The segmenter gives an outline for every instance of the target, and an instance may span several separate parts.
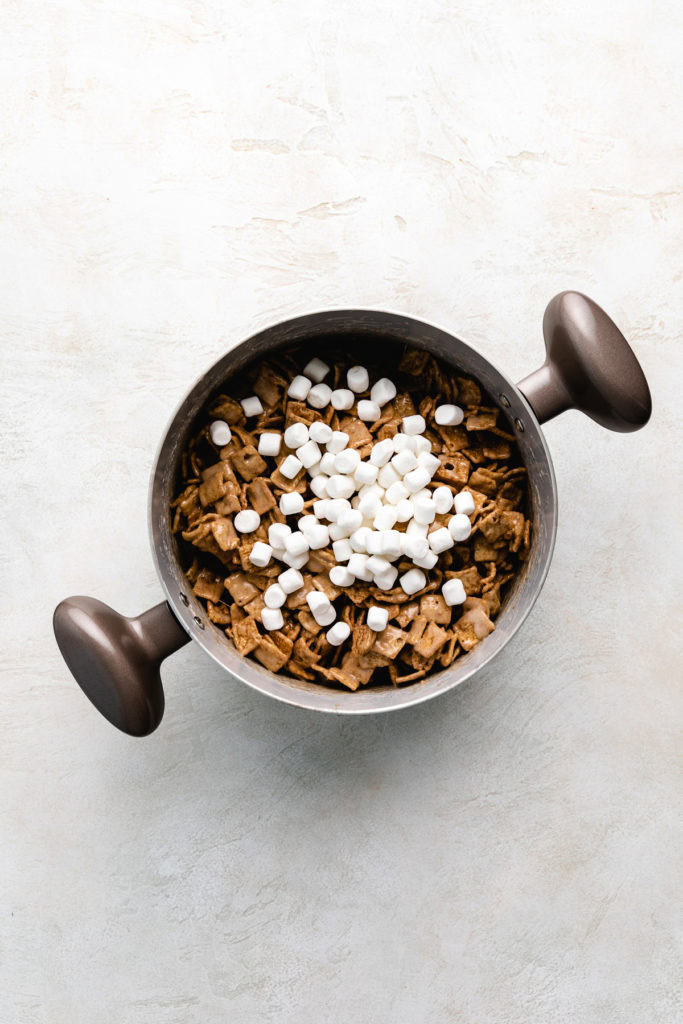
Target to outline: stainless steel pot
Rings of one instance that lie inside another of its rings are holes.
[[[163,716],[164,698],[159,669],[162,661],[192,638],[234,677],[267,695],[302,708],[346,714],[383,712],[421,703],[460,684],[496,656],[523,623],[541,591],[552,556],[557,527],[557,491],[551,459],[540,424],[570,408],[579,409],[604,426],[617,431],[632,431],[646,424],[652,410],[649,389],[637,359],[618,328],[595,302],[576,292],[562,292],[548,304],[543,323],[547,359],[542,366],[515,386],[504,374],[468,345],[438,327],[401,315],[369,310],[338,310],[305,315],[265,329],[230,351],[199,379],[173,416],[156,458],[150,486],[149,519],[153,555],[166,600],[138,617],[126,618],[95,598],[73,597],[61,602],[53,615],[56,638],[67,665],[89,699],[110,722],[130,735],[143,736],[155,730]],[[255,661],[240,656],[224,634],[213,627],[183,576],[170,527],[170,511],[178,462],[194,421],[209,399],[235,372],[275,350],[313,339],[327,340],[347,336],[367,338],[369,349],[377,338],[396,342],[426,349],[460,371],[476,378],[499,404],[516,436],[529,477],[534,530],[530,557],[505,600],[492,634],[449,668],[403,688],[379,687],[348,693],[270,673]]]

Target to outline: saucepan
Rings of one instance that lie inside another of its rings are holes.
[[[649,388],[636,357],[616,325],[596,303],[578,292],[566,291],[551,299],[542,321],[547,356],[542,366],[516,385],[481,354],[443,329],[407,316],[380,311],[349,309],[318,312],[275,324],[235,346],[198,380],[173,416],[155,459],[149,495],[149,525],[153,557],[166,600],[135,617],[125,617],[95,598],[79,596],[61,601],[54,614],[54,628],[59,648],[76,681],[97,709],[113,724],[129,735],[146,736],[158,726],[165,707],[160,671],[162,661],[193,638],[230,675],[266,695],[301,708],[344,714],[381,713],[418,704],[458,686],[497,655],[522,625],[538,597],[548,571],[557,531],[557,491],[552,462],[540,425],[568,409],[578,409],[609,429],[625,432],[638,429],[648,421],[652,409]],[[170,510],[181,456],[197,416],[234,373],[272,352],[304,342],[316,342],[323,356],[326,343],[346,338],[366,341],[369,349],[378,341],[395,343],[397,360],[404,344],[427,350],[461,372],[476,378],[497,402],[517,438],[522,459],[528,471],[533,537],[530,555],[506,597],[491,635],[445,670],[405,687],[384,686],[345,692],[270,672],[256,662],[238,654],[227,637],[212,625],[184,576],[171,528]]]

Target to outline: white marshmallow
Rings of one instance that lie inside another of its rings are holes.
[[[368,539],[372,531],[367,526],[361,526],[351,534],[349,540],[353,551],[363,553],[367,551],[367,545]]]
[[[397,516],[395,507],[390,505],[383,505],[374,516],[373,521],[373,525],[375,529],[380,531],[389,530],[394,526],[397,520]]]
[[[467,515],[461,513],[457,513],[449,519],[448,527],[450,534],[455,542],[463,542],[469,538],[471,531],[471,522]]]
[[[405,449],[399,452],[392,457],[391,464],[400,477],[404,477],[409,472],[416,468],[418,464],[418,459],[412,450]]]
[[[282,494],[279,501],[279,508],[283,515],[287,516],[292,515],[299,514],[302,510],[304,506],[304,500],[302,495],[298,492],[287,492]]]
[[[312,478],[321,473],[321,459],[311,466],[306,468],[308,474],[310,478]]]
[[[430,452],[432,447],[431,443],[428,438],[421,435],[419,435],[412,438],[414,443],[413,450],[418,457],[421,452]]]
[[[300,569],[307,565],[309,557],[309,552],[307,551],[299,555],[292,555],[285,551],[280,557],[283,562],[289,566],[296,569]]]
[[[429,473],[431,478],[441,466],[441,462],[439,458],[429,452],[420,452],[417,457],[418,465],[424,467]]]
[[[410,493],[401,479],[392,484],[386,491],[385,500],[396,507],[400,501],[407,499]]]
[[[394,453],[393,443],[391,439],[386,439],[375,444],[372,449],[370,456],[370,463],[380,468],[386,465],[390,460]]]
[[[453,578],[446,581],[442,587],[442,594],[447,605],[451,606],[464,603],[467,596],[462,581],[457,578]]]
[[[349,437],[348,433],[341,431],[334,431],[330,440],[326,443],[327,453],[337,454],[344,450],[348,446]]]
[[[296,450],[296,456],[305,468],[309,468],[320,462],[322,454],[318,445],[314,440],[309,440]]]
[[[438,555],[430,549],[424,557],[414,558],[413,561],[415,565],[428,570],[433,569],[438,560]]]
[[[300,531],[307,535],[310,528],[318,524],[318,519],[314,514],[308,513],[297,520],[297,525]]]
[[[328,574],[330,580],[335,586],[344,587],[351,586],[355,580],[355,576],[350,572],[346,566],[336,565],[330,569]]]
[[[410,436],[413,436],[423,434],[426,427],[425,419],[419,414],[403,417],[402,422],[402,428],[404,433]]]
[[[374,582],[379,589],[384,591],[391,590],[395,584],[398,573],[398,569],[394,566],[390,565],[389,569],[374,576]]]
[[[420,496],[413,499],[414,514],[414,518],[417,522],[425,525],[429,525],[433,522],[436,515],[436,507],[432,498]]]
[[[351,508],[341,513],[337,521],[340,527],[346,530],[349,536],[356,530],[362,526],[363,518],[362,513],[358,510]]]
[[[373,555],[368,558],[367,565],[368,570],[375,576],[391,568],[391,563],[380,555]]]
[[[306,424],[298,422],[293,424],[284,431],[284,442],[287,447],[294,450],[299,448],[307,442],[309,438],[309,430]]]
[[[437,555],[454,546],[454,540],[449,530],[445,527],[441,527],[428,534],[428,542],[433,552]]]
[[[359,501],[358,509],[361,513],[364,519],[373,519],[382,507],[383,503],[381,498],[374,494],[366,494],[361,497]]]
[[[332,522],[338,522],[339,518],[343,512],[351,508],[350,502],[344,498],[332,498],[329,503],[327,513],[327,518]]]
[[[304,586],[304,581],[302,575],[297,569],[289,568],[278,576],[278,581],[283,591],[287,594],[291,594]]]
[[[372,582],[372,574],[367,567],[368,555],[360,552],[354,552],[348,562],[348,569],[356,578],[368,582]]]
[[[426,578],[423,572],[419,569],[411,569],[399,578],[401,587],[406,594],[410,596],[416,593],[426,585]]]
[[[463,514],[469,516],[474,513],[475,507],[474,500],[472,494],[468,491],[462,491],[455,496],[454,505],[456,514]]]
[[[288,555],[293,556],[299,556],[309,551],[310,545],[306,535],[300,531],[295,531],[286,539],[285,548]]]
[[[348,561],[353,553],[353,550],[349,541],[346,537],[342,539],[335,540],[332,545],[334,556],[338,563]]]
[[[355,393],[361,393],[367,390],[369,386],[369,377],[368,372],[363,366],[353,366],[347,372],[347,382],[349,389]]]
[[[284,549],[286,545],[286,541],[292,532],[291,527],[283,523],[272,523],[268,529],[268,539],[271,547]]]
[[[445,514],[449,512],[453,505],[453,494],[449,487],[442,486],[435,489],[432,496],[435,503],[437,514]]]
[[[267,588],[263,596],[264,601],[267,607],[272,609],[279,608],[285,603],[287,595],[282,587],[278,583],[274,583]]]
[[[320,471],[328,476],[334,475],[335,469],[335,455],[328,450],[322,457],[320,463]]]
[[[414,512],[414,508],[412,502],[407,498],[402,498],[396,506],[397,518],[397,522],[401,523],[406,522],[412,519]]]
[[[384,488],[380,486],[377,484],[365,485],[359,489],[358,494],[360,499],[368,495],[374,495],[382,500],[384,495]]]
[[[418,536],[410,536],[407,534],[402,534],[402,550],[405,555],[412,560],[416,558],[423,558],[430,550],[428,541],[426,537]]]
[[[313,477],[310,482],[310,488],[317,497],[322,499],[327,497],[327,480],[329,479],[327,475],[321,473],[314,476]]]
[[[337,523],[333,522],[329,525],[328,529],[330,540],[334,542],[348,537],[346,530]]]
[[[372,606],[368,609],[366,622],[369,628],[376,632],[382,632],[386,627],[388,623],[388,609],[377,606]]]
[[[435,422],[440,425],[449,426],[459,425],[464,420],[464,413],[462,409],[456,405],[450,404],[444,404],[437,407],[434,414]]]
[[[429,483],[431,479],[431,474],[425,466],[419,466],[407,473],[403,479],[405,484],[409,491],[415,494]]]
[[[350,498],[356,489],[352,478],[345,475],[335,474],[329,478],[327,485],[327,492],[330,497],[335,498]]]
[[[396,453],[403,451],[415,451],[415,442],[416,438],[399,432],[397,432],[393,438],[393,446]]]
[[[211,440],[216,447],[224,447],[231,441],[232,435],[229,425],[225,421],[219,420],[212,422],[209,428],[209,432]]]
[[[334,620],[336,616],[335,610],[326,595],[317,590],[313,590],[306,595],[306,600],[310,609],[311,613],[319,625],[324,626],[330,625]]]
[[[356,449],[347,448],[335,455],[335,472],[347,475],[353,475],[355,471],[358,467],[360,462],[360,455]]]
[[[323,380],[331,368],[316,356],[308,362],[303,371],[304,375],[318,385]]]
[[[271,560],[272,554],[272,549],[270,545],[258,540],[253,546],[249,554],[250,561],[257,567],[266,567]]]
[[[296,375],[290,384],[287,392],[288,396],[297,401],[301,402],[305,401],[312,386],[312,381],[306,377],[301,375]]]
[[[260,516],[254,509],[247,509],[239,512],[234,518],[234,526],[237,531],[241,533],[250,533],[254,531],[259,527],[260,521]]]
[[[427,538],[428,524],[419,523],[414,519],[408,523],[406,531],[406,536]]]
[[[308,404],[314,408],[321,409],[326,407],[330,402],[332,392],[329,386],[323,383],[319,383],[314,385],[309,392],[307,398]]]
[[[366,548],[369,554],[374,555],[378,555],[381,553],[382,535],[382,531],[373,530],[369,530],[366,539]]]
[[[331,499],[324,498],[318,500],[313,503],[313,510],[314,514],[317,519],[326,519],[328,518],[327,514]]]
[[[241,400],[241,404],[246,417],[251,417],[260,415],[263,411],[263,407],[260,399],[256,396],[252,396]]]
[[[356,482],[359,486],[375,483],[379,472],[378,467],[367,461],[361,461],[356,468],[353,475]]]
[[[357,404],[357,412],[358,418],[364,421],[374,423],[381,417],[381,409],[378,404],[370,400],[359,400]]]
[[[351,409],[354,403],[355,399],[353,392],[347,389],[337,389],[332,392],[330,402],[333,408],[339,411]]]
[[[390,529],[381,531],[380,549],[380,554],[390,561],[400,557],[401,553],[401,540],[402,536],[400,532],[395,530]]]
[[[266,630],[271,631],[282,629],[284,623],[282,612],[279,608],[270,608],[266,607],[261,610],[260,615],[262,624]]]
[[[303,467],[299,459],[294,455],[288,455],[282,462],[279,467],[281,474],[286,478],[291,480],[295,478]]]
[[[328,642],[333,646],[339,646],[350,636],[350,627],[346,622],[338,621],[327,631],[326,636]]]
[[[309,426],[309,437],[316,442],[320,444],[325,444],[331,439],[333,432],[331,427],[327,424],[321,421],[316,421]]]
[[[386,490],[393,484],[400,480],[401,478],[390,463],[388,463],[381,468],[378,475],[378,483]]]
[[[371,400],[381,407],[393,399],[396,395],[396,387],[390,379],[386,378],[380,378],[373,386],[370,393]]]
[[[329,529],[325,524],[319,523],[308,529],[306,535],[311,550],[317,550],[326,547],[330,541]]]

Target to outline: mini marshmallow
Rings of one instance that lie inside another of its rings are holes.
[[[261,610],[260,616],[262,624],[267,631],[280,630],[284,624],[283,614],[279,608],[270,608],[266,607]]]
[[[335,472],[343,474],[353,474],[358,467],[360,462],[360,455],[356,449],[347,448],[335,455]]]
[[[423,572],[419,569],[411,569],[399,578],[401,587],[406,594],[410,596],[416,593],[426,585],[426,578]]]
[[[373,555],[367,559],[367,568],[374,576],[386,571],[391,568],[391,563],[386,559],[378,555]]]
[[[397,520],[396,510],[394,506],[388,505],[383,505],[374,516],[373,521],[373,525],[375,529],[380,531],[389,530],[394,526]]]
[[[426,427],[425,419],[419,414],[403,417],[402,422],[402,428],[404,433],[410,436],[420,435],[423,434]]]
[[[303,374],[316,384],[321,383],[331,368],[316,356],[304,367]]]
[[[354,492],[355,488],[353,480],[347,476],[339,474],[335,474],[329,478],[327,485],[327,493],[332,498],[350,498]]]
[[[332,545],[334,556],[338,563],[345,562],[349,560],[353,552],[350,542],[347,538],[342,538],[344,539],[335,540]]]
[[[456,578],[453,578],[446,581],[443,585],[442,590],[442,594],[447,605],[451,606],[464,603],[467,596],[462,581]]]
[[[394,586],[398,573],[398,569],[394,566],[390,565],[390,567],[385,571],[374,576],[374,582],[379,589],[384,591],[391,590]]]
[[[414,508],[412,502],[407,498],[402,498],[396,506],[397,518],[397,522],[401,523],[406,522],[412,519],[414,512]]]
[[[285,603],[287,595],[279,583],[274,583],[267,588],[263,595],[263,599],[267,607],[272,609],[279,608]]]
[[[451,510],[453,503],[453,495],[450,489],[444,485],[435,489],[432,495],[436,508],[437,514],[446,514]]]
[[[314,514],[308,513],[297,520],[297,525],[300,531],[307,535],[309,529],[318,523],[317,517]]]
[[[296,450],[296,456],[305,468],[309,468],[321,461],[322,454],[318,445],[314,440],[308,440],[305,444]]]
[[[329,386],[323,383],[319,383],[314,385],[309,392],[307,398],[308,404],[314,408],[321,409],[326,407],[330,402],[332,392]]]
[[[297,422],[293,424],[284,431],[284,441],[286,446],[291,449],[295,450],[304,445],[309,440],[309,430],[306,424]]]
[[[385,496],[385,500],[396,507],[399,503],[399,502],[408,498],[410,492],[408,490],[403,481],[399,480],[392,484],[387,490]]]
[[[409,472],[416,468],[418,464],[418,459],[412,450],[405,449],[394,455],[391,460],[391,464],[400,477],[404,477]]]
[[[377,497],[381,500],[383,500],[384,494],[384,488],[380,487],[379,484],[374,484],[370,485],[364,485],[358,492],[358,496],[361,500],[365,497],[371,495]]]
[[[433,552],[437,555],[450,548],[454,545],[454,540],[449,530],[445,527],[441,527],[428,534],[428,542]]]
[[[420,537],[426,538],[428,531],[428,524],[419,523],[414,519],[408,523],[405,536]]]
[[[441,466],[440,458],[428,452],[420,452],[417,457],[418,465],[424,467],[429,473],[431,478]]]
[[[346,530],[337,523],[333,522],[329,525],[328,529],[329,537],[332,542],[349,537]]]
[[[346,566],[336,565],[330,569],[328,574],[330,580],[335,586],[344,587],[351,586],[355,580],[355,576],[350,572]]]
[[[393,399],[396,395],[396,387],[390,379],[386,378],[380,378],[373,386],[370,393],[371,400],[381,407]]]
[[[304,586],[304,581],[300,572],[294,568],[290,568],[279,575],[278,582],[283,591],[288,595],[300,589]]]
[[[325,444],[331,439],[333,431],[329,425],[321,421],[316,421],[309,426],[309,437],[313,440],[320,444]]]
[[[413,559],[414,564],[420,568],[429,570],[435,567],[438,560],[438,555],[430,549],[425,556],[416,558]]]
[[[363,518],[362,513],[358,510],[351,508],[341,513],[337,521],[339,526],[347,530],[349,535],[362,526]]]
[[[432,447],[431,443],[428,438],[421,435],[419,435],[412,438],[414,444],[412,449],[418,457],[421,452],[430,452]]]
[[[372,582],[373,577],[367,567],[368,555],[360,552],[354,552],[348,562],[348,569],[356,578],[368,582]]]
[[[327,481],[329,478],[324,474],[320,473],[313,477],[310,482],[310,488],[317,497],[322,499],[327,497]]]
[[[322,457],[320,463],[320,471],[328,476],[334,475],[335,469],[335,455],[328,450]]]
[[[366,548],[368,553],[372,555],[379,555],[381,552],[382,531],[369,530],[366,539]]]
[[[308,474],[310,478],[320,475],[321,471],[321,459],[311,466],[306,468]]]
[[[285,543],[285,548],[288,555],[294,556],[298,556],[308,552],[310,546],[309,541],[302,531],[294,531],[287,539]]]
[[[408,435],[397,432],[392,439],[394,450],[397,453],[404,451],[415,451],[415,442],[416,438]]]
[[[265,432],[259,436],[258,447],[258,451],[261,455],[274,457],[278,455],[280,451],[282,437],[279,432]]]
[[[378,475],[378,483],[386,490],[393,484],[399,481],[401,478],[390,463],[388,463],[381,468]]]
[[[313,503],[313,513],[317,519],[326,519],[328,518],[327,514],[331,499],[324,498],[318,500]]]
[[[358,485],[372,484],[377,480],[378,472],[378,467],[369,462],[361,461],[356,468],[353,475],[355,480]]]
[[[260,415],[263,411],[263,407],[260,399],[256,396],[252,396],[241,400],[241,404],[246,417],[251,417]]]
[[[330,540],[329,528],[324,524],[319,523],[314,526],[309,528],[306,533],[309,546],[311,550],[317,550],[326,547]]]
[[[425,466],[418,466],[406,474],[403,479],[406,486],[411,493],[415,494],[429,483],[431,479],[431,475],[429,471]]]
[[[298,570],[306,566],[309,558],[309,552],[307,551],[299,555],[292,555],[285,551],[280,557],[283,562],[289,566]]]
[[[312,386],[312,381],[306,377],[301,375],[296,375],[290,384],[287,392],[288,396],[297,401],[301,402],[305,401]]]
[[[394,452],[393,442],[388,438],[373,445],[370,457],[370,463],[380,468],[386,465],[393,456]]]
[[[272,555],[272,549],[270,545],[258,540],[253,546],[249,554],[250,561],[257,567],[266,567],[270,562]]]
[[[368,372],[363,366],[353,366],[347,372],[347,382],[349,389],[355,393],[361,393],[367,390],[369,386],[369,377]]]
[[[335,455],[341,452],[347,447],[349,439],[348,433],[341,431],[333,431],[331,438],[326,444],[327,452]]]
[[[260,517],[258,513],[252,509],[247,509],[239,512],[234,518],[234,526],[237,531],[241,533],[250,533],[254,531],[259,527],[260,521]]]
[[[332,498],[329,503],[327,513],[327,518],[332,522],[337,522],[341,514],[345,511],[351,508],[350,502],[346,499],[342,498]]]
[[[464,418],[464,413],[462,409],[456,405],[450,404],[439,405],[435,410],[434,417],[436,424],[447,426],[455,426],[461,424]]]
[[[339,646],[350,636],[350,627],[347,622],[340,621],[337,622],[327,631],[326,636],[328,642],[333,646]]]
[[[347,389],[337,389],[332,392],[331,396],[330,403],[335,410],[341,411],[351,409],[355,400],[353,392]]]
[[[410,536],[407,534],[403,534],[401,547],[404,554],[412,560],[416,558],[423,558],[430,550],[428,541],[426,537],[416,536]]]
[[[366,526],[361,526],[351,534],[349,541],[353,551],[363,553],[367,552],[367,547],[368,539],[372,531]]]
[[[279,467],[280,473],[286,478],[291,480],[295,478],[303,467],[299,459],[293,455],[288,455],[282,462]]]
[[[455,496],[454,505],[456,514],[463,514],[469,516],[474,512],[475,508],[474,500],[472,494],[468,491],[463,491]]]
[[[471,531],[471,523],[468,516],[461,513],[457,513],[451,517],[448,524],[448,528],[452,537],[455,542],[463,542],[469,538]]]
[[[292,533],[291,527],[286,524],[280,523],[272,523],[268,529],[268,539],[272,548],[285,548],[287,539]]]
[[[223,447],[231,442],[232,434],[229,426],[225,421],[219,420],[212,422],[209,428],[210,440],[218,447]]]
[[[376,632],[382,632],[386,627],[388,623],[388,609],[377,606],[372,606],[368,609],[366,622],[369,628]]]
[[[359,400],[357,404],[357,412],[358,418],[364,421],[374,423],[381,417],[381,408],[376,402],[369,400]]]
[[[279,508],[283,515],[287,516],[299,514],[302,510],[304,506],[304,500],[302,495],[297,492],[286,492],[280,497]]]
[[[336,614],[334,608],[325,594],[317,590],[312,590],[306,596],[306,600],[312,614],[318,624],[322,626],[330,625],[334,621]]]
[[[413,500],[414,514],[414,519],[419,523],[426,525],[431,524],[434,520],[436,513],[436,507],[432,498],[426,497],[418,497]]]
[[[401,553],[401,533],[396,530],[390,529],[381,531],[380,550],[380,554],[388,560],[392,560],[400,557]]]

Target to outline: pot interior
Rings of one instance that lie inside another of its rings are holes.
[[[170,606],[189,633],[227,672],[261,692],[298,706],[340,713],[372,713],[417,704],[459,684],[488,662],[516,632],[533,605],[545,579],[552,554],[557,521],[557,495],[551,460],[543,434],[528,404],[514,385],[479,353],[440,328],[400,315],[370,310],[343,310],[310,314],[269,327],[231,350],[200,378],[175,412],[160,446],[152,476],[150,494],[150,531],[156,567]],[[256,662],[239,655],[226,635],[213,626],[185,578],[170,525],[170,504],[173,499],[179,461],[197,418],[211,397],[238,371],[274,351],[315,339],[321,358],[330,339],[338,343],[346,338],[367,342],[368,349],[385,348],[388,361],[395,347],[397,361],[404,344],[427,350],[457,370],[475,378],[498,405],[516,438],[528,473],[532,523],[532,545],[529,559],[505,596],[496,621],[496,630],[467,654],[462,654],[449,668],[403,687],[379,686],[348,692],[270,672]]]

